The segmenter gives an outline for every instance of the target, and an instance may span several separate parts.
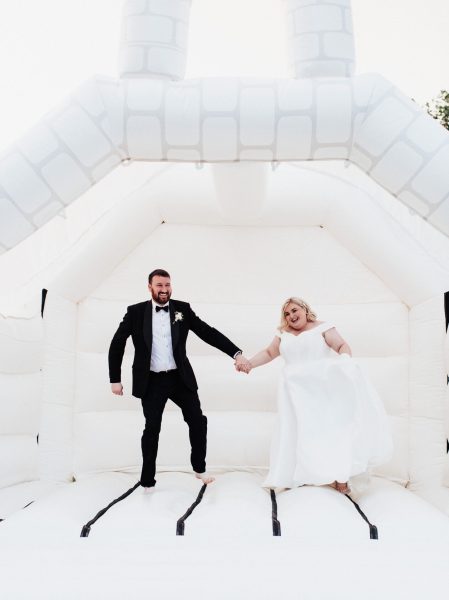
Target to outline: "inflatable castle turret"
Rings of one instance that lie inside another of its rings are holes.
[[[149,3],[144,0],[128,0],[124,5],[120,55],[119,74],[121,78],[157,78],[170,81],[184,80],[187,58],[187,50],[188,30],[191,0],[173,0],[169,2],[158,0]]]

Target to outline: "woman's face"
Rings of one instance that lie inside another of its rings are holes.
[[[302,329],[307,323],[306,310],[294,303],[289,303],[284,310],[284,316],[286,320],[288,327],[293,329],[298,330]]]

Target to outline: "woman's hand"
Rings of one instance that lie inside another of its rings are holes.
[[[252,366],[248,359],[241,354],[236,357],[235,362],[235,367],[238,372],[244,372],[247,374],[251,371],[252,367]]]

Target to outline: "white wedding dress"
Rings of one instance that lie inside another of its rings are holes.
[[[271,448],[269,473],[262,486],[273,488],[280,487],[291,488],[306,484],[323,485],[336,481],[354,483],[359,475],[359,482],[368,477],[370,468],[388,461],[392,456],[393,446],[389,423],[383,404],[372,384],[367,379],[359,366],[349,355],[339,355],[326,344],[322,333],[335,326],[328,321],[296,335],[286,332],[276,334],[280,337],[280,352],[285,361],[278,392],[278,417]]]

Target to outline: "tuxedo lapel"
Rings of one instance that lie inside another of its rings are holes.
[[[152,346],[152,301],[148,301],[145,307],[144,313],[143,326],[143,333],[144,339],[149,349],[151,354]]]
[[[172,301],[170,301],[169,304],[170,323],[171,331],[172,344],[173,352],[178,342],[180,322],[175,322],[175,307]]]

